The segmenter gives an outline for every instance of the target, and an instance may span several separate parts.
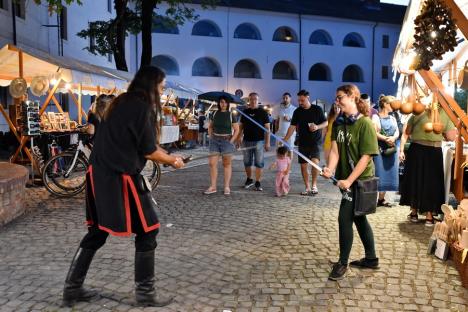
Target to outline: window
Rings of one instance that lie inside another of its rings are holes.
[[[316,63],[310,68],[309,73],[309,80],[312,81],[331,81],[331,73],[330,69],[327,64],[321,63]]]
[[[202,58],[197,59],[194,63],[192,67],[192,76],[213,77],[221,77],[221,72],[220,67],[216,61],[210,58],[206,57],[202,57]]]
[[[153,24],[152,32],[154,33],[175,34],[179,34],[179,30],[177,26],[172,23],[168,20],[167,20],[162,17],[158,16],[158,17],[154,19]]]
[[[8,0],[0,0],[0,9],[7,10],[8,10]]]
[[[261,40],[261,36],[256,26],[253,25],[248,23],[243,23],[238,26],[235,30],[234,34],[234,38],[245,39],[257,40]]]
[[[362,69],[357,65],[348,65],[343,72],[342,79],[343,82],[364,82]]]
[[[277,63],[276,63],[273,69],[273,79],[291,80],[295,80],[297,79],[296,72],[292,64],[286,61],[281,61]]]
[[[112,63],[112,59],[113,57],[112,53],[108,53],[107,56],[108,62]]]
[[[179,76],[179,67],[176,61],[176,60],[171,57],[164,55],[159,55],[152,58],[151,65],[157,66],[158,67],[164,70],[167,75]]]
[[[344,38],[343,42],[343,46],[352,47],[360,47],[364,48],[365,46],[365,44],[363,38],[357,33],[350,33]]]
[[[387,35],[383,35],[382,38],[382,48],[384,48],[388,49],[389,47],[389,36]]]
[[[20,18],[25,19],[25,0],[20,0],[13,2],[13,3],[15,11],[15,15]]]
[[[333,42],[330,35],[324,30],[315,30],[311,35],[309,41],[310,44],[327,45],[333,45]]]
[[[60,14],[60,34],[62,39],[66,40],[68,39],[67,14],[67,7],[63,6],[61,11]]]
[[[109,13],[112,13],[112,2],[114,1],[110,0],[107,0],[107,9]]]
[[[197,36],[220,37],[222,37],[221,32],[218,26],[213,22],[207,20],[203,20],[196,23],[193,27],[192,31],[192,35]]]
[[[89,37],[89,48],[90,50],[94,50],[95,48],[95,37],[91,35]]]
[[[295,32],[290,28],[285,26],[281,26],[283,27],[279,27],[275,32],[273,37],[273,41],[290,42],[297,42],[297,36]]]
[[[382,66],[382,79],[388,79],[389,77],[389,67],[387,66]]]
[[[244,59],[245,60],[241,60],[235,65],[234,70],[234,77],[237,78],[248,78],[261,79],[261,77],[260,72],[258,67],[254,62],[250,60]]]

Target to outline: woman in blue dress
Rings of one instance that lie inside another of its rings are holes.
[[[398,125],[395,117],[389,114],[393,111],[390,104],[395,98],[391,96],[380,96],[379,101],[379,113],[373,116],[373,119],[376,129],[380,154],[374,157],[374,159],[376,174],[380,179],[379,184],[379,189],[378,206],[391,207],[391,204],[385,200],[385,195],[386,191],[398,191],[398,174],[399,160],[397,151],[399,150],[399,134]]]

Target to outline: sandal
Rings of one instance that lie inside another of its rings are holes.
[[[377,203],[377,206],[384,207],[392,207],[393,205],[388,202],[384,199],[379,199]]]
[[[312,195],[311,190],[306,190],[300,193],[300,194],[304,196],[311,196]]]
[[[418,215],[419,214],[415,213],[416,214],[410,213],[407,217],[410,222],[414,223],[418,223]]]
[[[224,195],[230,195],[230,188],[224,188]]]
[[[217,190],[210,187],[211,188],[209,188],[203,192],[203,194],[208,195],[213,194],[217,192]]]

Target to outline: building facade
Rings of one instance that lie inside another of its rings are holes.
[[[259,93],[261,103],[274,104],[279,102],[284,91],[295,95],[299,89],[308,89],[312,99],[320,99],[332,103],[337,86],[347,82],[356,83],[363,93],[369,93],[375,101],[380,94],[394,94],[397,86],[392,79],[391,65],[394,49],[397,43],[405,7],[358,0],[343,1],[331,0],[334,8],[317,8],[305,1],[288,1],[236,1],[222,2],[214,9],[203,10],[200,5],[192,5],[199,17],[197,21],[174,27],[156,24],[153,31],[153,63],[165,69],[168,79],[206,91],[225,90],[233,93],[240,89],[245,96],[254,91]],[[133,37],[131,49],[140,54],[139,39]],[[166,8],[161,6],[158,13],[163,14]],[[347,14],[345,10],[351,11],[356,10],[357,14]],[[138,65],[138,58],[132,63],[135,69]],[[276,2],[284,3],[275,7]],[[283,7],[288,2],[292,5]]]

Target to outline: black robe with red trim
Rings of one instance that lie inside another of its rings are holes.
[[[139,175],[146,162],[145,155],[149,155],[156,150],[156,137],[154,119],[149,105],[137,93],[124,93],[117,98],[107,118],[101,123],[99,131],[95,136],[95,142],[90,159],[90,164],[86,177],[86,214],[88,226],[96,226],[112,235],[123,236],[129,235],[133,232],[131,216],[131,209],[136,209],[138,215],[145,233],[159,228],[159,222],[151,200],[150,194],[141,188],[137,186]]]

